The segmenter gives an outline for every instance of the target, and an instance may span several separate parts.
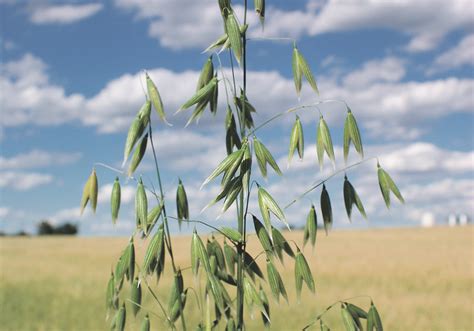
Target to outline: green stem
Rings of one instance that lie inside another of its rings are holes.
[[[246,246],[246,240],[245,236],[246,232],[246,228],[244,212],[244,201],[246,192],[241,191],[240,194],[238,207],[238,230],[242,236],[242,241],[238,248],[237,282],[237,330],[244,330],[244,304],[243,271],[244,257]],[[245,137],[246,130],[245,123],[246,94],[247,74],[246,51],[246,32],[245,30],[242,37],[243,47],[243,82],[242,109],[240,116],[240,128],[241,138]],[[247,21],[247,0],[244,0],[244,26]]]
[[[183,219],[182,222],[192,223],[196,223],[201,224],[210,228],[218,232],[230,240],[233,241],[232,238],[228,237],[226,234],[216,227],[213,226],[209,224],[204,221],[192,219],[186,219],[188,220]],[[172,216],[168,216],[168,218],[178,220],[178,218]]]
[[[309,324],[305,326],[302,330],[304,331],[306,330],[313,325],[319,320],[321,319],[323,315],[324,315],[337,304],[341,303],[341,304],[350,300],[358,298],[368,298],[372,301],[373,301],[371,296],[365,295],[358,295],[360,296],[355,296],[336,301],[332,303],[332,304],[325,308],[325,310],[321,313]]]
[[[165,242],[167,242],[167,248],[171,259],[174,275],[176,275],[178,270],[177,269],[174,258],[172,249],[171,238],[170,234],[167,214],[164,196],[164,192],[159,169],[158,161],[154,145],[152,131],[151,123],[149,123],[149,137],[152,149],[154,160],[157,178],[160,191],[161,199],[163,205],[162,209],[163,221],[165,225]],[[182,305],[179,305],[180,311],[180,318],[183,330],[184,331],[186,330],[186,325],[185,320],[183,314],[183,310]],[[177,277],[173,277],[175,278],[176,288],[179,288]]]
[[[327,100],[322,100],[311,104],[303,105],[290,108],[273,116],[266,120],[262,123],[249,132],[248,136],[249,136],[253,134],[260,129],[273,121],[278,118],[295,111],[300,109],[313,108],[325,103],[339,102],[345,104],[347,108],[347,104],[345,101],[336,99],[325,99]]]
[[[286,209],[311,192],[317,188],[322,185],[333,177],[354,167],[371,160],[375,159],[377,158],[373,157],[358,162],[343,168],[336,171],[329,176],[322,180],[316,183],[303,193],[285,206],[284,209]]]

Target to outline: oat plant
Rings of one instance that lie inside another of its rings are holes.
[[[253,118],[257,110],[247,96],[247,51],[248,7],[247,0],[243,0],[243,17],[238,17],[230,0],[219,0],[216,6],[222,17],[223,34],[204,51],[211,54],[204,64],[196,85],[196,91],[176,112],[190,112],[188,124],[195,122],[208,111],[214,115],[218,112],[225,112],[225,141],[227,154],[203,182],[203,186],[213,182],[219,183],[220,192],[205,208],[220,204],[222,213],[226,213],[231,206],[236,206],[236,222],[219,228],[189,212],[188,199],[184,185],[180,179],[176,192],[176,206],[169,206],[165,200],[163,184],[159,168],[160,162],[156,153],[151,120],[152,108],[156,110],[159,120],[155,126],[168,124],[165,109],[157,85],[149,75],[145,72],[146,87],[145,100],[131,124],[125,143],[121,176],[127,180],[133,179],[136,183],[135,211],[136,227],[122,251],[110,275],[106,290],[107,317],[113,330],[123,330],[130,318],[141,318],[141,329],[244,330],[244,316],[255,311],[261,316],[263,325],[271,328],[270,296],[276,304],[283,300],[288,301],[287,287],[295,286],[298,301],[302,291],[315,292],[316,284],[303,249],[308,243],[315,247],[319,224],[327,236],[333,224],[331,197],[324,183],[344,173],[342,189],[345,209],[350,220],[355,207],[362,216],[367,217],[362,200],[348,178],[348,172],[362,163],[375,158],[365,159],[361,135],[354,113],[344,100],[320,100],[317,83],[308,62],[294,40],[287,38],[260,38],[292,41],[292,68],[296,92],[295,99],[300,96],[304,79],[312,89],[315,102],[281,110],[260,125],[255,125]],[[263,184],[252,179],[252,172],[258,168],[263,177],[281,175],[282,171],[269,150],[259,136],[259,129],[284,116],[294,116],[295,121],[288,139],[288,163],[292,162],[295,152],[303,160],[305,145],[302,121],[297,112],[320,110],[315,120],[317,132],[317,156],[320,168],[329,161],[333,167],[333,173],[321,181],[315,183],[286,205],[280,204]],[[361,330],[383,330],[382,321],[371,298],[367,297],[367,308],[363,309],[344,299],[338,300],[301,328]],[[310,204],[301,246],[286,239],[281,227],[288,226],[284,212],[310,193],[319,195],[319,205]],[[199,234],[196,229],[192,233],[190,256],[191,265],[178,265],[173,255],[174,249],[170,226],[171,222],[205,224],[211,233]],[[336,161],[330,130],[320,106],[327,103],[338,103],[346,114],[343,133],[343,151],[345,167],[336,170]],[[390,192],[403,203],[403,197],[392,179],[377,160],[376,169],[381,193],[386,205],[390,207]],[[85,185],[81,202],[81,212],[89,203],[94,212],[97,205],[98,179],[94,168]],[[133,175],[148,149],[152,153],[156,172],[156,183],[146,181]],[[115,223],[119,214],[121,198],[120,178],[116,177],[111,195],[111,220]],[[171,268],[173,277],[170,294],[160,298],[155,292],[160,286],[165,268]],[[187,304],[191,300],[195,300],[200,313],[198,325],[189,325],[186,315]],[[261,245],[261,253],[253,256],[246,250],[250,231],[255,233]],[[291,261],[284,268],[294,268],[294,282],[286,284],[280,274],[285,254]],[[325,313],[331,309],[339,309],[341,316],[340,325],[326,325]],[[254,0],[254,10],[263,27],[265,16],[265,0]],[[146,240],[147,248],[142,262],[135,258],[135,241]],[[154,310],[141,305],[145,295],[156,301],[158,309]],[[361,160],[353,164],[346,164],[351,145]],[[232,76],[228,78],[222,66],[224,53],[229,53],[228,62]],[[249,212],[249,203],[253,198],[258,202],[259,212],[254,215]],[[151,325],[150,315],[159,316],[163,324]],[[236,75],[242,75],[241,86],[236,83]],[[218,102],[219,95],[225,95],[225,101]],[[129,287],[131,291],[123,291],[124,287]]]

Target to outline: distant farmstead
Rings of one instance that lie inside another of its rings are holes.
[[[451,213],[448,217],[448,225],[452,227],[457,226],[463,226],[467,225],[472,222],[471,221],[467,214],[463,213],[455,214],[456,213]]]

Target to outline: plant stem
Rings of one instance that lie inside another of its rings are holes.
[[[262,123],[253,129],[249,132],[249,136],[253,134],[261,128],[265,126],[273,121],[278,118],[295,111],[301,109],[312,108],[322,104],[327,103],[337,102],[345,104],[347,108],[347,104],[345,101],[336,99],[325,99],[327,100],[322,100],[309,104],[293,107],[285,111],[278,113],[275,115],[266,120]]]
[[[149,121],[149,137],[152,149],[154,160],[157,178],[159,186],[162,204],[163,204],[162,211],[163,218],[163,222],[165,225],[165,242],[167,242],[167,248],[171,259],[173,271],[175,276],[177,275],[177,268],[175,264],[172,248],[171,240],[166,209],[166,205],[165,204],[163,187],[160,173],[159,168],[158,161],[154,145],[152,131],[151,123]],[[181,304],[179,305],[180,313],[180,318],[183,330],[184,331],[186,330],[186,325],[185,320],[183,314],[183,309]],[[177,277],[174,277],[175,281],[176,288],[179,288]]]
[[[371,157],[345,167],[334,172],[326,178],[315,183],[307,190],[289,203],[283,208],[286,209],[308,194],[317,188],[322,185],[330,179],[335,176],[350,169],[368,161],[376,159],[375,157]]]
[[[243,271],[244,257],[246,246],[246,237],[245,239],[246,228],[244,212],[244,201],[246,192],[240,191],[240,194],[238,207],[238,230],[242,237],[242,241],[238,247],[237,284],[237,330],[244,330],[244,298],[243,279],[244,275]],[[243,93],[241,103],[242,107],[239,124],[240,124],[241,138],[245,137],[246,131],[245,121],[246,95],[246,83],[247,78],[246,76],[247,72],[246,61],[246,31],[245,30],[242,36],[243,49],[242,47],[243,55]],[[244,26],[247,21],[247,0],[244,0]]]

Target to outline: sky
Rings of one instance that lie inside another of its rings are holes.
[[[225,92],[221,82],[218,114],[214,117],[207,111],[198,124],[184,127],[190,111],[172,115],[194,93],[200,70],[210,54],[202,51],[223,33],[223,23],[215,0],[190,0],[32,1],[0,0],[1,26],[0,111],[0,231],[11,233],[23,230],[34,234],[38,221],[45,219],[57,225],[67,221],[78,223],[81,235],[127,235],[133,231],[135,182],[121,175],[122,205],[117,225],[112,225],[110,213],[110,192],[117,173],[98,164],[102,163],[120,169],[126,135],[131,122],[144,101],[144,70],[148,71],[160,91],[171,127],[164,125],[153,112],[152,119],[155,141],[169,210],[175,215],[175,195],[178,179],[182,179],[188,195],[192,219],[205,220],[215,226],[235,226],[235,211],[231,209],[219,218],[220,203],[201,214],[201,209],[219,193],[217,183],[200,188],[202,182],[225,156]],[[254,118],[257,125],[276,114],[293,107],[331,99],[344,100],[351,108],[360,126],[367,162],[346,172],[368,212],[368,221],[355,213],[351,224],[345,215],[342,192],[343,174],[334,177],[326,183],[332,202],[336,228],[396,227],[418,225],[425,213],[431,213],[438,223],[445,223],[449,213],[473,215],[474,197],[474,3],[469,0],[374,1],[336,0],[268,0],[263,31],[253,10],[253,1],[249,1],[248,58],[248,98],[258,111]],[[281,177],[270,171],[269,179],[262,179],[254,162],[253,173],[257,182],[268,190],[282,206],[334,171],[329,163],[320,172],[316,155],[316,127],[319,116],[318,109],[309,107],[297,112],[303,124],[305,140],[305,158],[300,162],[295,156],[289,167],[287,159],[290,132],[295,119],[295,114],[286,115],[258,130],[258,137],[271,151],[284,173]],[[292,41],[271,38],[291,38],[312,67],[320,92],[318,97],[304,81],[300,99],[296,94],[291,69]],[[342,141],[345,108],[341,103],[327,102],[319,108],[328,124],[335,147],[337,170],[344,168]],[[386,210],[377,182],[376,157],[398,185],[406,201],[404,205],[393,199],[391,210]],[[80,217],[79,208],[83,185],[95,165],[99,180],[99,201],[96,216],[88,210]],[[316,190],[285,211],[290,224],[302,226],[312,202],[317,206],[318,219],[322,219],[319,207],[320,190]],[[157,186],[151,153],[150,149],[135,174],[149,186]],[[230,78],[230,55],[225,51],[213,57],[216,68]],[[232,1],[239,20],[243,21],[243,1]],[[258,214],[256,194],[253,189],[249,211]],[[348,165],[360,160],[352,148]],[[241,84],[242,69],[236,66],[237,84]],[[179,231],[174,222],[171,230]],[[150,196],[150,207],[156,203]],[[194,227],[183,227],[184,233]]]

